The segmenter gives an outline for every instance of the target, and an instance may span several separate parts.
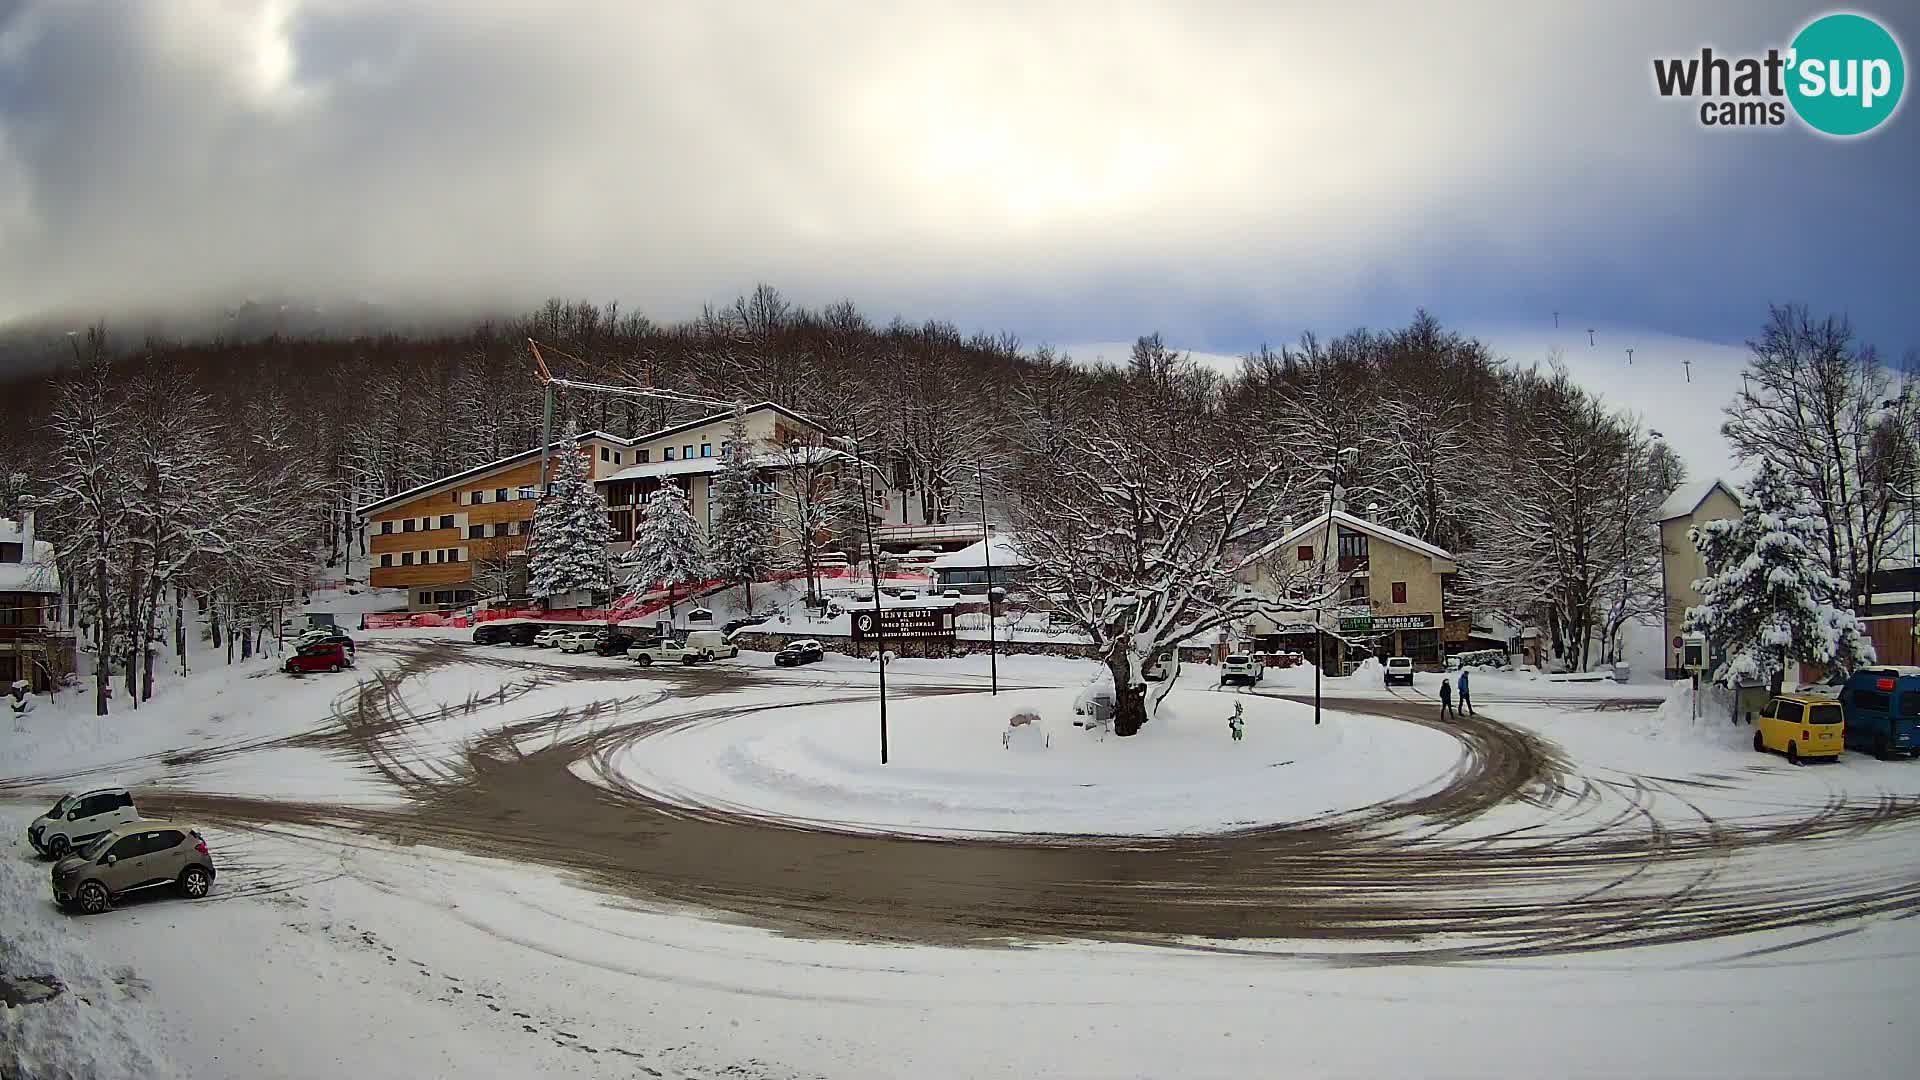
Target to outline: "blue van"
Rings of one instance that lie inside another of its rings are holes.
[[[1855,671],[1847,680],[1839,695],[1845,718],[1844,743],[1848,749],[1871,752],[1883,760],[1895,754],[1920,756],[1920,667],[1876,666]]]

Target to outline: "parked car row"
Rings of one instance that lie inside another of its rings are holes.
[[[315,628],[304,633],[295,642],[294,651],[283,663],[283,671],[297,675],[318,672],[335,672],[355,667],[356,646],[353,638],[336,628]]]
[[[1808,759],[1836,759],[1846,750],[1864,751],[1882,760],[1920,757],[1920,667],[1875,666],[1850,673],[1835,696],[1808,692],[1784,694],[1774,697],[1755,721],[1754,748],[1757,752],[1780,752],[1796,765]]]
[[[27,838],[35,850],[54,859],[49,881],[56,904],[94,915],[108,910],[114,901],[132,892],[171,886],[191,900],[207,896],[217,873],[205,839],[197,828],[180,822],[142,819],[128,790],[115,787],[63,795],[47,813],[28,825]]]

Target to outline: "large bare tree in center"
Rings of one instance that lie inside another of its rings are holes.
[[[1043,594],[1089,638],[1113,676],[1116,703],[1115,734],[1134,735],[1149,718],[1145,669],[1151,658],[1255,613],[1309,608],[1313,601],[1258,592],[1242,582],[1274,552],[1284,531],[1279,524],[1295,472],[1275,441],[1238,428],[1220,411],[1214,377],[1184,359],[1169,360],[1154,339],[1143,339],[1130,373],[1054,427],[1047,455],[1031,454],[1020,474],[1015,539],[1027,563],[1025,587]]]

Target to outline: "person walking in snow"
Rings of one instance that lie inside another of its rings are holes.
[[[1244,724],[1243,705],[1236,701],[1233,712],[1229,719],[1228,724],[1233,741],[1243,741]]]
[[[1452,683],[1443,676],[1439,691],[1439,696],[1441,707],[1441,716],[1443,720],[1451,718],[1457,721],[1458,715],[1452,704]]]
[[[1459,705],[1459,711],[1471,715],[1477,715],[1472,706],[1469,689],[1469,673],[1463,666],[1458,679]]]

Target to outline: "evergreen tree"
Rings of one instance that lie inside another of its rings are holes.
[[[607,588],[610,569],[608,546],[614,539],[605,503],[592,484],[588,457],[578,452],[562,452],[558,457],[550,490],[536,507],[529,563],[529,591],[535,597],[546,597],[578,590],[598,590]],[[574,446],[573,432],[569,432],[564,444]]]
[[[1773,693],[1780,692],[1786,661],[1827,664],[1846,671],[1874,661],[1873,648],[1855,614],[1843,605],[1848,585],[1829,570],[1823,556],[1822,521],[1814,502],[1771,461],[1766,461],[1741,496],[1742,517],[1697,525],[1690,534],[1709,575],[1693,584],[1704,601],[1687,611],[1686,629],[1706,634],[1712,648],[1724,657],[1711,674],[1714,682],[1730,687],[1765,679]]]
[[[670,618],[675,618],[675,589],[679,583],[699,580],[707,571],[705,548],[699,527],[691,512],[686,492],[676,484],[667,481],[650,496],[626,561],[630,569],[629,583],[641,588],[655,584],[663,584],[668,588]]]
[[[745,588],[747,610],[752,612],[751,587],[754,580],[768,569],[772,561],[773,516],[767,500],[754,487],[755,474],[743,411],[736,410],[729,428],[727,461],[713,488],[714,522],[710,544],[714,573]]]

